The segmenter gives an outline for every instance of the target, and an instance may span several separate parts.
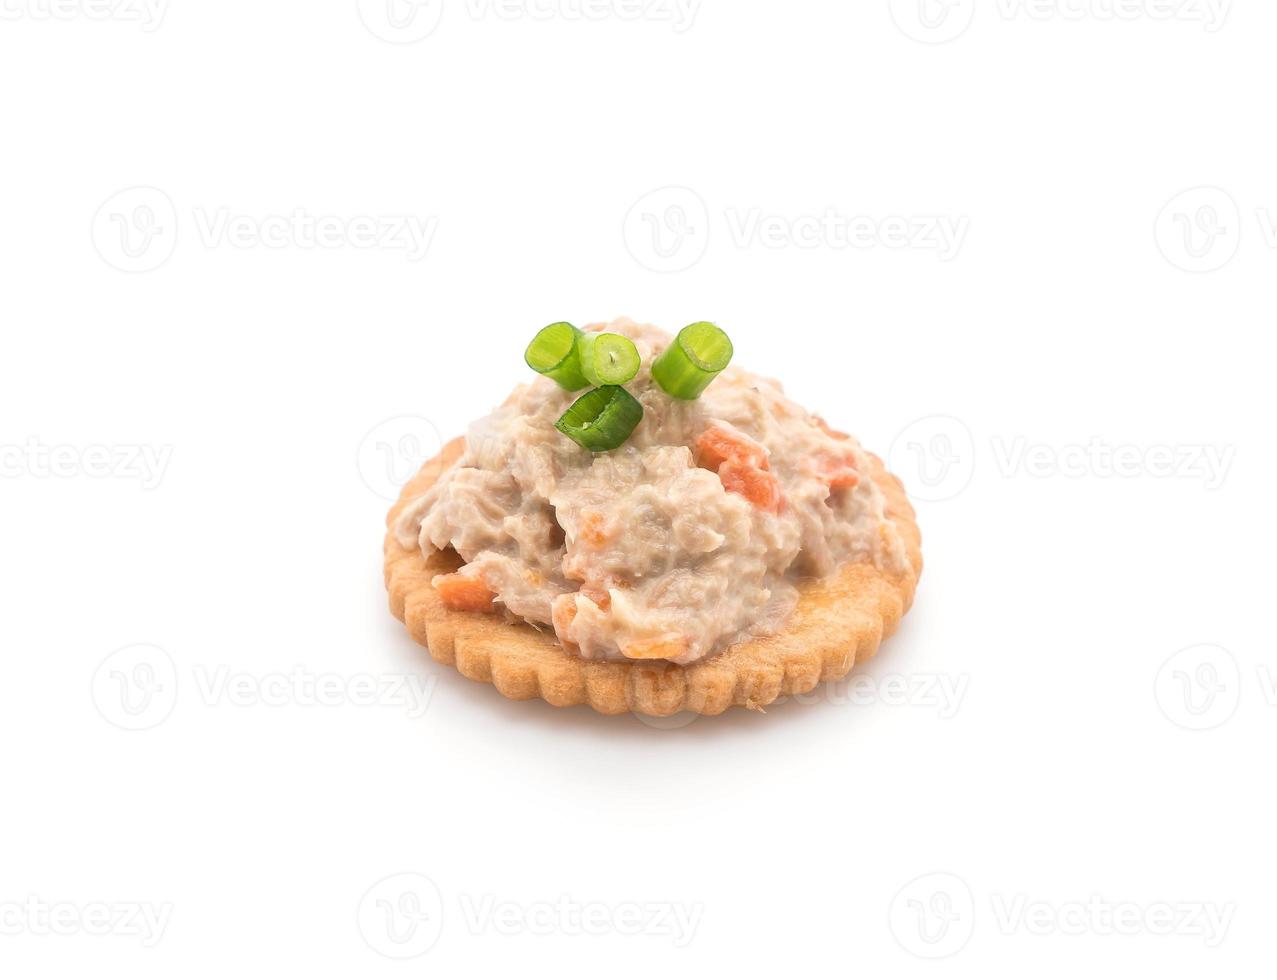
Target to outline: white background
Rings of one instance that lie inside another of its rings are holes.
[[[391,27],[382,3],[170,3],[160,19],[125,0],[5,0],[0,25],[0,261],[4,380],[0,388],[4,798],[0,811],[0,968],[7,977],[433,976],[700,976],[748,969],[831,976],[1068,976],[1149,969],[1164,977],[1244,974],[1272,963],[1271,762],[1277,658],[1271,624],[1273,271],[1277,266],[1277,134],[1271,124],[1273,4],[1091,0],[1052,5],[713,1],[687,6],[560,0],[510,8],[447,0]],[[927,565],[913,614],[856,681],[800,703],[671,725],[512,702],[431,662],[386,611],[381,575],[382,496],[430,446],[492,407],[523,374],[521,348],[540,325],[625,315],[671,327],[712,317],[732,334],[739,364],[783,378],[791,394],[887,457],[917,497]],[[133,902],[167,918],[159,935],[121,919]],[[408,216],[431,233],[422,256],[397,229]],[[1181,915],[1198,906],[1228,918],[1223,934]],[[927,227],[966,229],[943,256]],[[1120,905],[1124,934],[1114,934],[1102,904]],[[164,461],[147,477],[127,455]]]

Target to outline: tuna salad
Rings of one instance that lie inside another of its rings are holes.
[[[777,632],[794,609],[802,580],[833,575],[847,562],[868,561],[890,572],[907,567],[903,542],[885,512],[884,495],[866,473],[866,455],[856,440],[832,428],[785,396],[779,383],[735,367],[711,373],[675,398],[658,362],[676,339],[656,327],[620,320],[574,332],[584,377],[565,385],[561,362],[513,392],[502,406],[470,427],[461,458],[402,512],[392,530],[401,543],[430,555],[452,548],[460,558],[460,569],[432,581],[443,602],[452,609],[494,613],[553,632],[565,649],[585,659],[667,661],[686,666],[714,655],[736,642]],[[616,448],[597,452],[605,421],[615,427],[623,416],[627,434]],[[570,386],[603,383],[580,399]]]

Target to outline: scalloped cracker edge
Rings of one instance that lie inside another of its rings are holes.
[[[641,713],[662,718],[685,710],[715,716],[734,704],[757,710],[783,696],[811,692],[819,683],[840,680],[859,662],[873,656],[912,603],[922,565],[919,528],[901,482],[887,471],[879,458],[870,454],[871,476],[886,496],[886,517],[894,523],[904,542],[909,568],[898,574],[888,573],[865,561],[848,564],[830,578],[799,583],[799,602],[787,626],[775,635],[738,643],[701,662],[686,667],[663,662],[594,662],[564,651],[552,630],[507,622],[500,614],[460,612],[447,609],[430,583],[434,575],[456,570],[458,557],[445,551],[425,558],[419,549],[405,549],[390,532],[385,536],[384,569],[391,611],[437,662],[450,665],[472,680],[490,684],[511,700],[541,699],[558,707],[586,704],[603,714]],[[400,511],[424,492],[461,456],[464,441],[454,439],[404,487],[386,522],[391,528]]]

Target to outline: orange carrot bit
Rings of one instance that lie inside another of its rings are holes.
[[[841,440],[848,440],[852,437],[849,434],[833,429],[820,416],[815,416],[814,419],[817,425],[824,433],[833,438]]]
[[[673,659],[685,655],[688,649],[688,641],[683,637],[670,634],[659,638],[636,641],[622,647],[622,654],[628,659],[641,660]]]
[[[605,589],[593,587],[594,586],[586,585],[580,589],[580,594],[591,600],[601,610],[606,611],[610,609],[611,603],[611,599],[610,592]]]
[[[479,578],[454,573],[435,577],[432,583],[444,604],[449,608],[458,611],[481,612],[492,612],[495,595]]]
[[[712,426],[699,437],[696,446],[696,458],[699,466],[717,472],[723,463],[733,459],[746,460],[758,469],[765,470],[769,469],[766,453],[763,447],[747,437],[718,426]]]
[[[783,499],[779,482],[773,474],[758,468],[741,459],[729,459],[719,467],[719,477],[725,489],[729,492],[738,494],[744,497],[752,504],[762,510],[779,515],[783,508]]]
[[[580,542],[595,547],[602,546],[608,537],[605,528],[606,522],[604,516],[600,512],[592,510],[582,511],[577,537]]]
[[[577,613],[576,593],[562,593],[552,601],[552,624],[560,640],[566,643],[570,641],[569,632]]]
[[[846,459],[825,457],[820,460],[818,467],[818,476],[822,481],[827,483],[831,490],[853,489],[860,483],[860,475],[850,460]]]

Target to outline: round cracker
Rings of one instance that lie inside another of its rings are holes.
[[[713,716],[736,704],[757,710],[784,695],[809,693],[817,684],[842,679],[856,662],[870,658],[911,605],[922,565],[919,529],[901,483],[872,454],[870,476],[887,497],[886,517],[894,523],[904,542],[909,567],[900,573],[888,573],[869,561],[850,563],[828,578],[799,583],[800,601],[786,626],[775,635],[739,643],[691,666],[662,662],[589,661],[564,650],[550,627],[539,629],[525,623],[510,624],[500,614],[453,611],[445,607],[430,581],[436,575],[456,570],[460,559],[451,551],[424,556],[419,548],[404,548],[390,532],[385,538],[384,569],[391,610],[438,663],[451,665],[472,680],[493,684],[503,696],[515,700],[539,698],[559,707],[586,704],[605,715],[633,712],[662,717],[686,710]],[[401,510],[427,490],[463,453],[463,440],[453,440],[404,487],[386,522],[391,528]]]

